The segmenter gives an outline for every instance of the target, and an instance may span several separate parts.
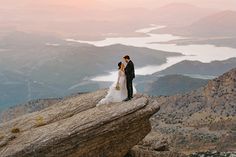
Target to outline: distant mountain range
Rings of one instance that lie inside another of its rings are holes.
[[[28,1],[24,1],[16,8],[8,9],[12,4],[5,8],[3,3],[4,10],[0,16],[2,22],[0,25],[0,36],[5,33],[12,31],[41,32],[49,34],[57,34],[65,37],[69,37],[84,40],[94,40],[103,39],[107,37],[134,36],[141,36],[141,33],[135,33],[135,30],[145,27],[147,27],[151,24],[174,26],[183,26],[190,25],[191,23],[216,12],[216,10],[200,8],[192,5],[181,3],[175,3],[151,10],[152,9],[140,8],[132,8],[130,7],[123,9],[112,8],[105,5],[101,4],[96,1],[86,2],[81,1],[80,5],[71,5],[76,2],[64,2],[70,5],[64,5],[60,2],[56,3],[46,2],[32,2],[27,5]],[[50,4],[52,5],[46,5],[46,3]]]
[[[236,37],[236,33],[235,29],[236,25],[236,11],[223,11],[221,12],[220,12],[204,18],[194,23],[188,27],[187,26],[187,31],[191,32],[191,35],[197,36],[201,36],[212,37],[212,36],[219,37]]]
[[[207,16],[195,21],[187,26],[183,27],[169,27],[154,31],[155,32],[170,33],[178,35],[196,37],[236,37],[235,26],[236,28],[236,11],[223,11]]]
[[[197,7],[193,5],[182,3],[173,3],[169,4],[160,8],[158,8],[154,11],[153,12],[153,16],[149,16],[152,18],[155,18],[156,20],[155,22],[158,24],[167,25],[165,26],[172,27],[183,27],[189,25],[190,25],[196,21],[208,16],[217,12],[217,10]]]
[[[236,43],[235,45],[236,37],[236,30],[235,32],[236,24],[236,11],[222,11],[203,18],[194,22],[191,24],[187,26],[175,27],[169,27],[153,31],[153,32],[158,33],[169,33],[181,36],[188,36],[189,38],[169,42],[169,43],[173,43],[186,45],[191,44],[213,44],[219,46],[223,46],[232,47],[236,48]]]

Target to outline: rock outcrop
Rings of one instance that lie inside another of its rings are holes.
[[[129,150],[146,136],[150,132],[151,128],[149,120],[150,117],[159,110],[160,105],[156,101],[150,100],[147,96],[137,95],[132,101],[124,103],[117,103],[96,107],[96,105],[105,95],[107,91],[103,90],[70,98],[59,102],[41,111],[28,114],[0,125],[0,151],[1,157],[26,157],[39,156],[76,157],[124,157]]]

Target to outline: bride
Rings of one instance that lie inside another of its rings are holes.
[[[103,104],[107,104],[115,102],[122,102],[126,97],[127,99],[127,93],[126,80],[125,69],[125,65],[121,62],[119,62],[118,65],[118,77],[117,81],[113,83],[110,87],[108,91],[108,93],[105,98],[100,101],[97,105],[98,106]],[[133,86],[134,94],[136,94],[136,90]]]

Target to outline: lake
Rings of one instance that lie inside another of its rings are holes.
[[[155,34],[149,33],[153,30],[163,28],[164,26],[151,25],[150,27],[137,30],[136,32],[143,33],[148,36],[142,37],[126,37],[106,38],[105,40],[95,41],[84,41],[72,39],[67,39],[67,41],[77,42],[91,44],[100,47],[112,45],[117,44],[121,44],[131,46],[140,47],[144,47],[152,49],[165,51],[170,52],[178,52],[183,54],[185,56],[171,57],[167,58],[167,63],[160,65],[147,65],[143,67],[136,69],[136,75],[149,75],[158,72],[167,68],[175,64],[184,60],[193,60],[200,61],[206,63],[217,60],[225,60],[236,56],[236,49],[227,47],[219,47],[212,45],[187,45],[165,44],[160,42],[166,42],[179,39],[186,39],[186,37],[175,36],[171,34]],[[117,71],[112,71],[107,75],[96,76],[90,80],[94,81],[99,81],[110,82],[116,80],[117,76]]]

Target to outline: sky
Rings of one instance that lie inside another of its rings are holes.
[[[41,5],[57,5],[68,6],[85,7],[101,7],[107,5],[115,7],[120,7],[125,8],[136,7],[153,8],[157,8],[165,5],[171,3],[187,3],[195,5],[202,7],[211,8],[215,8],[224,10],[228,9],[229,10],[236,10],[236,0],[39,0],[41,1],[33,0],[4,0],[0,0],[0,4],[1,4],[0,8],[8,7],[11,8],[22,6]]]

